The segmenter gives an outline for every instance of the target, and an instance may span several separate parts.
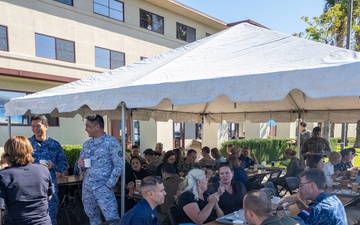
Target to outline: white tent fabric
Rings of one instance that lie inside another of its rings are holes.
[[[209,122],[239,122],[247,120],[254,122],[266,122],[270,119],[280,122],[294,122],[298,117],[298,113],[308,121],[318,121],[329,119],[334,122],[356,122],[360,117],[360,75],[360,60],[359,53],[291,36],[248,24],[240,24],[216,34],[152,58],[74,82],[23,97],[10,100],[5,106],[7,116],[31,113],[50,113],[55,116],[72,117],[76,114],[85,116],[91,113],[97,113],[115,118],[121,118],[119,107],[121,102],[125,103],[127,108],[132,109],[133,119],[146,120],[153,118],[158,121],[166,121],[170,119],[177,121],[201,122],[204,115]]]

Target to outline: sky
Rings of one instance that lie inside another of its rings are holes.
[[[252,0],[248,1],[240,0],[177,0],[177,1],[220,20],[229,23],[250,19],[276,31],[291,35],[300,32],[304,32],[308,25],[300,18],[303,16],[308,16],[309,18],[318,17],[322,14],[325,2],[324,0],[303,0],[299,1],[289,0]]]

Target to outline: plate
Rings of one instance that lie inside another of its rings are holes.
[[[355,192],[351,190],[345,189],[338,189],[333,191],[330,193],[336,194],[343,195],[358,196],[360,194],[357,192]]]
[[[240,210],[223,216],[216,219],[216,221],[223,224],[227,224],[232,225],[233,220],[241,220],[245,221],[245,224],[247,224],[244,216],[244,211],[245,210],[241,209]],[[236,213],[239,212],[239,217],[234,214]]]

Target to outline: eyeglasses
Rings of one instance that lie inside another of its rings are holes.
[[[303,185],[308,184],[313,182],[304,182],[306,183],[301,183],[300,182],[299,187],[300,189]]]

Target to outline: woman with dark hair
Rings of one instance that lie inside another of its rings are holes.
[[[211,194],[216,192],[221,196],[218,203],[224,214],[228,214],[238,210],[242,208],[243,204],[243,199],[246,194],[246,188],[244,184],[238,181],[234,181],[233,176],[234,178],[234,172],[230,163],[225,162],[220,164],[218,169],[219,171],[219,181],[210,186],[206,192],[207,194]]]
[[[170,163],[174,164],[174,163],[176,160],[176,156],[174,151],[170,150],[165,153],[163,158],[163,162],[159,165],[158,166],[156,170],[156,176],[162,177],[161,171],[162,165],[163,167],[164,163]]]
[[[242,183],[247,187],[249,186],[249,180],[246,171],[240,166],[240,162],[238,160],[238,155],[236,154],[232,154],[227,158],[227,162],[229,162],[229,163],[233,169],[234,174],[234,178],[233,179]]]
[[[182,147],[181,146],[178,148],[173,149],[173,150],[175,154],[176,159],[174,163],[174,165],[177,171],[177,167],[178,163],[184,160],[184,152]]]
[[[126,174],[126,187],[129,189],[131,189],[135,187],[135,180],[141,180],[145,177],[148,176],[148,172],[144,169],[141,166],[141,161],[140,157],[136,156],[133,156],[130,160],[130,164],[131,168]]]
[[[1,158],[1,162],[5,162],[9,165],[0,172],[0,209],[1,211],[5,210],[3,220],[4,224],[20,224],[24,225],[29,224],[34,225],[52,225],[48,211],[48,201],[54,192],[54,189],[48,167],[38,164],[33,164],[34,160],[32,156],[33,149],[31,144],[27,138],[23,136],[14,136],[7,140],[4,146],[4,152]]]
[[[318,154],[309,154],[309,155],[306,161],[306,168],[309,169],[315,168],[318,169],[322,170],[325,163],[324,158],[322,155]]]

